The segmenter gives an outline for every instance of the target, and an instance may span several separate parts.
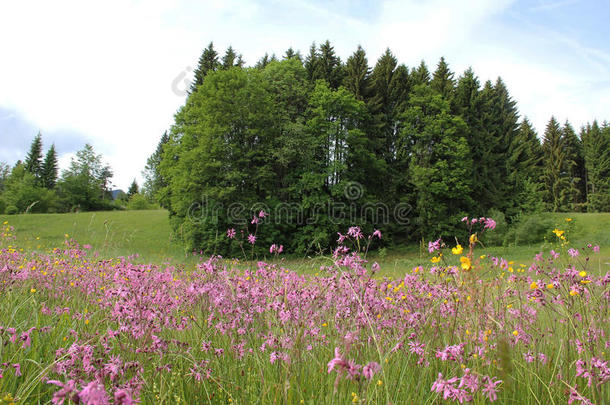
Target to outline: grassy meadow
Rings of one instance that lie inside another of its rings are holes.
[[[200,404],[387,404],[488,403],[517,404],[610,403],[610,278],[610,214],[552,214],[558,228],[537,246],[483,247],[474,237],[458,246],[447,240],[447,246],[428,244],[370,253],[368,262],[350,248],[361,236],[359,228],[351,228],[343,247],[332,256],[309,258],[290,257],[278,261],[241,263],[192,256],[171,235],[165,210],[0,216],[0,404]],[[478,230],[482,240],[487,231]]]
[[[185,250],[179,236],[172,233],[169,225],[167,210],[145,210],[143,211],[109,211],[60,214],[0,215],[0,222],[9,221],[18,233],[21,246],[29,250],[43,251],[62,245],[66,234],[80,243],[91,245],[101,257],[109,258],[125,256],[139,263],[158,263],[171,262],[175,264],[194,264],[202,259]],[[571,213],[567,214],[547,213],[543,216],[552,218],[558,227],[562,228],[566,225],[565,218],[572,218],[570,239],[573,246],[577,247],[596,242],[602,248],[600,254],[593,259],[592,267],[601,273],[610,270],[610,213]],[[375,251],[369,253],[368,258],[380,263],[380,273],[386,275],[399,276],[428,260],[429,256],[426,246],[409,245],[391,248],[382,253]],[[507,258],[516,262],[529,264],[536,253],[552,247],[554,235],[549,232],[547,242],[527,245],[511,246],[492,246],[479,249],[482,254]],[[332,256],[297,257],[288,253],[288,257],[283,262],[290,267],[305,273],[315,273],[321,265],[327,265],[333,262]],[[259,258],[273,262],[273,256]]]

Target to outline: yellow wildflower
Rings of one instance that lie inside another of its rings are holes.
[[[532,282],[530,285],[530,289],[532,289],[533,290],[538,288],[538,286],[536,282]]]
[[[564,231],[562,230],[560,230],[556,228],[553,231],[553,232],[556,236],[561,238],[561,237],[564,233]]]
[[[515,336],[518,336],[519,332],[516,330],[515,330],[511,333]]]
[[[571,222],[572,220],[572,218],[565,218],[566,223],[567,222]]]
[[[433,257],[429,260],[433,263],[437,263],[440,262],[441,258],[440,256],[436,256],[434,257]]]
[[[580,271],[579,274],[580,277],[586,277],[587,274],[586,271]]]
[[[551,283],[546,285],[547,289],[552,289],[554,288],[554,284]]]
[[[461,268],[466,271],[467,271],[471,269],[471,262],[469,258],[464,256],[463,255],[460,259],[461,264]]]
[[[452,252],[454,255],[458,255],[462,254],[463,250],[462,246],[459,244],[454,248],[452,248]]]
[[[578,291],[574,290],[572,290],[568,293],[572,296],[579,295]]]
[[[31,288],[30,292],[33,293],[35,293],[37,290],[35,288]]]

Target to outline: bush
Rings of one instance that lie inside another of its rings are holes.
[[[554,228],[555,224],[552,218],[539,214],[538,214],[525,217],[520,221],[514,225],[507,235],[505,240],[510,244],[521,245],[525,245],[539,243],[544,241],[545,236],[548,236]]]
[[[127,204],[127,210],[145,210],[154,209],[155,207],[154,205],[149,203],[146,197],[139,193],[133,195],[129,200]]]
[[[5,211],[7,215],[14,215],[19,213],[17,212],[19,212],[17,207],[13,205],[11,205],[7,207]]]

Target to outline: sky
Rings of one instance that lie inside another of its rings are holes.
[[[24,157],[34,136],[41,131],[45,150],[54,142],[60,156],[60,168],[66,168],[75,152],[89,142],[114,170],[113,186],[126,190],[134,178],[142,184],[141,172],[164,131],[171,127],[176,110],[185,102],[185,93],[203,48],[213,41],[216,49],[222,52],[230,45],[252,66],[265,52],[281,56],[290,46],[306,55],[312,42],[320,43],[329,40],[343,61],[360,45],[366,50],[371,67],[388,46],[401,63],[413,68],[423,59],[432,72],[443,55],[457,76],[471,66],[482,82],[502,77],[523,116],[527,116],[541,136],[552,114],[562,123],[568,120],[577,129],[591,120],[610,120],[610,29],[610,2],[603,0],[400,0],[369,1],[329,0],[287,1],[104,0],[0,1],[0,161],[12,164]]]

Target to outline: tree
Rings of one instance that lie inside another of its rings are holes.
[[[31,144],[30,149],[26,157],[25,164],[25,169],[34,176],[34,177],[38,183],[41,179],[42,173],[42,146],[41,133],[39,132],[34,139]]]
[[[601,128],[595,120],[592,124],[588,124],[581,130],[581,136],[585,161],[586,175],[586,186],[587,208],[588,212],[606,212],[610,211],[610,126],[605,122]]]
[[[321,46],[320,44],[318,61],[321,74],[323,79],[326,80],[330,87],[334,89],[338,88],[341,84],[343,79],[343,67],[340,58],[335,53],[334,48],[327,39]]]
[[[284,59],[290,59],[295,58],[299,60],[300,63],[303,60],[299,51],[295,52],[291,46],[286,52],[283,58]]]
[[[6,163],[4,162],[0,162],[0,193],[4,191],[6,184],[7,181],[10,175],[11,170],[10,166]]]
[[[247,220],[250,213],[242,212],[237,218],[229,216],[229,212],[216,208],[238,203],[243,207],[248,207],[265,200],[273,188],[275,178],[268,151],[277,133],[275,107],[260,69],[232,69],[218,71],[208,75],[198,91],[192,94],[187,104],[179,114],[170,134],[170,139],[164,147],[161,174],[168,182],[168,195],[172,226],[176,231],[180,231],[190,248],[212,252],[228,245],[228,241],[218,239],[218,230],[235,224],[230,221]]]
[[[408,108],[403,116],[404,126],[401,136],[403,142],[412,144],[409,163],[409,178],[415,193],[414,203],[417,216],[416,232],[422,237],[452,236],[460,233],[456,226],[464,215],[468,215],[474,203],[471,196],[471,188],[472,180],[469,176],[472,170],[472,162],[467,141],[465,137],[467,126],[461,118],[450,113],[450,105],[442,96],[428,86],[417,85],[411,95]]]
[[[16,213],[32,213],[55,212],[58,208],[58,202],[57,197],[54,191],[43,188],[38,185],[38,180],[27,168],[24,164],[18,163],[13,168],[9,177],[7,178],[3,195],[3,199],[8,212],[9,209]]]
[[[316,80],[324,78],[324,74],[320,59],[320,55],[317,49],[315,42],[314,41],[310,47],[309,53],[305,60],[304,66],[308,74],[308,77],[311,82],[315,82]]]
[[[53,189],[56,184],[58,176],[58,162],[57,155],[54,144],[48,150],[42,165],[41,174],[41,180],[42,186],[48,189]]]
[[[127,194],[129,199],[134,196],[134,195],[139,194],[139,188],[137,183],[135,179],[134,179],[129,188]]]
[[[585,179],[585,167],[583,146],[581,141],[567,119],[562,129],[562,136],[568,168],[570,183],[568,193],[568,197],[570,210],[577,211],[581,211],[586,200]]]
[[[225,54],[222,59],[222,64],[221,62],[222,69],[228,69],[235,66],[235,61],[237,57],[237,55],[233,49],[232,46],[229,46],[226,51]]]
[[[71,160],[70,167],[62,173],[62,178],[58,185],[61,197],[63,198],[68,209],[79,209],[87,211],[107,208],[107,202],[103,202],[107,198],[108,192],[109,180],[112,176],[112,172],[109,166],[103,164],[101,155],[96,154],[91,145],[86,144],[83,149],[76,153],[76,158]]]
[[[430,80],[430,74],[428,69],[424,61],[422,60],[417,68],[413,69],[411,73],[412,84],[413,86],[418,85],[425,85],[429,84]]]
[[[441,94],[445,99],[449,100],[451,97],[454,90],[455,82],[453,78],[454,74],[450,71],[448,65],[442,56],[433,75],[433,78],[430,83],[431,88]]]
[[[345,68],[344,87],[354,95],[356,99],[361,101],[366,100],[370,97],[371,89],[371,70],[368,63],[364,49],[359,45],[357,49],[347,60],[346,66]]]
[[[142,174],[145,180],[143,189],[143,193],[151,200],[155,199],[159,201],[159,194],[160,190],[167,186],[167,183],[161,174],[160,169],[160,165],[163,154],[163,147],[169,140],[169,136],[166,130],[160,140],[154,153],[147,159],[147,163]]]
[[[525,116],[519,126],[519,130],[514,141],[510,145],[507,164],[510,169],[508,179],[515,194],[513,211],[518,212],[537,212],[543,210],[543,200],[541,196],[542,188],[542,183],[540,179],[542,175],[543,163],[543,153],[541,145],[535,130],[527,118]]]
[[[543,176],[545,196],[545,201],[549,210],[554,212],[565,211],[569,210],[570,168],[570,164],[567,159],[565,148],[565,139],[562,135],[561,127],[555,118],[552,116],[546,127],[543,144],[544,158],[544,165]]]
[[[213,41],[208,46],[202,53],[199,60],[198,65],[194,73],[194,80],[191,86],[190,92],[192,93],[202,84],[205,77],[209,72],[217,70],[219,68],[220,64],[218,60],[218,55],[213,46]]]

